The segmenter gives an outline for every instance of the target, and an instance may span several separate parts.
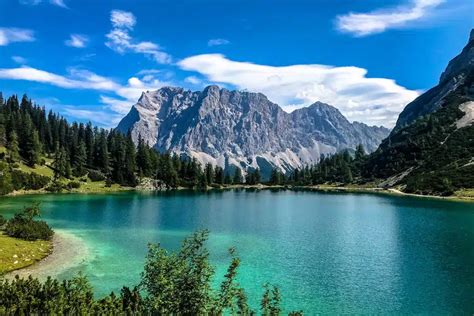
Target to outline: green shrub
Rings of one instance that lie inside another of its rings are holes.
[[[64,188],[64,186],[58,181],[54,181],[50,183],[50,185],[45,189],[49,192],[61,192]]]
[[[54,233],[53,231],[45,221],[38,221],[34,220],[34,217],[39,216],[40,211],[38,203],[28,207],[27,207],[21,212],[14,215],[15,216],[6,222],[5,228],[5,232],[8,236],[21,239],[28,240],[36,240],[40,239],[45,240],[50,240]]]
[[[14,169],[11,173],[12,180],[15,190],[25,189],[26,190],[38,190],[45,187],[50,181],[50,177],[40,175],[33,173],[26,173],[19,170]]]
[[[106,179],[106,176],[101,172],[93,169],[89,169],[91,170],[88,170],[88,176],[91,181],[95,182],[102,181]]]
[[[81,186],[80,182],[74,181],[72,181],[67,184],[67,188],[68,190],[75,189],[79,189]]]
[[[2,227],[7,222],[5,218],[1,215],[0,216],[0,227]]]

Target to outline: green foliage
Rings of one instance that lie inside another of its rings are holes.
[[[10,193],[13,189],[12,179],[10,169],[8,165],[9,164],[3,163],[5,162],[0,161],[0,195],[2,195]]]
[[[256,313],[249,307],[244,289],[240,287],[236,280],[240,261],[232,247],[229,251],[231,261],[220,287],[215,289],[211,286],[215,268],[209,263],[209,253],[205,245],[208,238],[208,231],[199,231],[184,241],[180,250],[175,253],[168,252],[159,245],[150,245],[140,286],[132,289],[124,287],[118,297],[113,293],[101,299],[96,299],[87,278],[80,274],[71,280],[60,281],[48,278],[44,283],[32,278],[0,281],[0,314],[17,315],[31,314],[46,315],[52,314],[77,315],[222,315],[255,315]],[[261,315],[280,315],[282,311],[280,293],[277,287],[265,285],[261,305]],[[302,312],[291,312],[290,315],[302,315]]]
[[[249,185],[253,185],[257,184],[261,182],[261,178],[260,169],[258,168],[254,170],[249,170],[245,178],[245,183]]]
[[[81,183],[76,181],[71,181],[67,184],[67,188],[68,190],[75,189],[79,189],[81,187]]]
[[[40,239],[45,240],[50,240],[54,233],[47,223],[43,221],[37,221],[33,219],[40,215],[39,204],[35,204],[29,207],[25,207],[23,211],[14,215],[15,216],[8,221],[5,226],[5,232],[8,236],[22,239],[27,240],[36,240]]]
[[[236,167],[234,171],[233,179],[233,183],[235,184],[239,184],[243,183],[244,180],[242,174],[242,170],[238,167]]]
[[[28,173],[18,170],[11,170],[11,176],[13,188],[16,190],[24,189],[25,190],[38,190],[45,187],[50,181],[50,177],[40,175],[35,173]]]
[[[0,227],[1,227],[6,224],[7,220],[1,215],[0,216]]]
[[[106,176],[101,172],[97,170],[91,169],[89,169],[87,174],[90,180],[94,182],[103,181],[106,179]]]
[[[148,314],[144,307],[141,296],[137,288],[131,290],[123,287],[120,296],[116,297],[113,293],[99,300],[94,299],[94,294],[92,288],[85,276],[80,274],[70,280],[59,281],[48,277],[45,282],[41,282],[37,279],[33,279],[31,276],[27,279],[21,279],[17,277],[11,281],[0,281],[0,314],[5,315],[27,315],[31,314],[40,315],[131,315]]]
[[[295,170],[293,172],[286,181],[293,184],[300,185],[315,185],[327,183],[338,184],[349,184],[362,181],[361,176],[363,165],[367,158],[365,151],[362,145],[358,145],[353,156],[346,150],[327,157],[322,155],[318,164]]]

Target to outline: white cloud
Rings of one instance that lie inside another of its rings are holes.
[[[346,15],[341,15],[336,18],[336,27],[342,32],[351,33],[359,37],[383,32],[388,29],[397,28],[404,26],[408,23],[414,21],[421,19],[430,13],[430,11],[445,1],[443,0],[412,0],[412,4],[389,9],[376,10],[368,13],[350,13]]]
[[[47,84],[67,89],[84,89],[100,91],[109,95],[100,95],[101,111],[79,109],[69,106],[62,107],[61,110],[67,108],[66,112],[71,115],[77,118],[83,118],[90,119],[104,126],[114,126],[123,115],[129,112],[132,105],[136,103],[138,99],[144,91],[156,90],[166,85],[172,85],[171,82],[162,81],[154,77],[153,74],[147,74],[142,77],[130,77],[126,85],[120,84],[112,80],[84,69],[70,68],[67,75],[60,75],[31,67],[23,66],[25,67],[6,69],[0,69],[0,79],[13,80],[22,80]]]
[[[70,69],[68,77],[52,73],[38,69],[26,66],[25,67],[6,69],[0,69],[0,79],[17,80],[23,80],[49,84],[63,88],[72,89],[88,89],[95,90],[114,91],[120,88],[120,85],[109,79],[86,70],[74,69]]]
[[[150,57],[157,62],[163,64],[167,64],[171,63],[171,56],[167,53],[163,51],[159,45],[149,41],[137,42],[131,37],[129,32],[132,31],[136,23],[136,17],[130,12],[116,10],[111,11],[111,21],[113,28],[106,36],[107,38],[106,46],[122,54],[129,52],[139,53]]]
[[[14,62],[19,64],[23,65],[27,63],[27,61],[24,57],[18,56],[13,56],[11,57]]]
[[[50,2],[51,4],[65,8],[67,8],[67,6],[64,2],[64,0],[50,0]]]
[[[82,48],[86,47],[89,40],[87,36],[79,34],[71,34],[69,39],[65,41],[65,45],[72,47],[78,48]]]
[[[366,69],[355,67],[337,67],[313,64],[284,66],[278,67],[233,61],[220,54],[206,54],[194,56],[182,60],[177,64],[184,70],[195,71],[207,77],[209,81],[219,83],[230,84],[240,89],[245,89],[266,94],[273,101],[281,105],[285,110],[289,111],[309,105],[317,101],[324,102],[335,106],[351,121],[355,120],[377,125],[393,126],[398,115],[404,106],[420,94],[416,91],[409,90],[397,84],[393,80],[381,78],[368,78]]]
[[[202,83],[202,80],[198,78],[195,76],[189,76],[184,79],[185,82],[195,85],[198,85]]]
[[[230,43],[230,41],[226,39],[218,38],[216,39],[210,39],[208,42],[208,46],[212,47],[213,46],[217,46],[226,45]]]
[[[115,10],[111,11],[111,21],[114,28],[126,28],[132,30],[136,23],[136,19],[134,15],[130,12],[123,11],[119,10]]]
[[[118,124],[122,118],[122,115],[118,114],[112,114],[108,111],[96,110],[79,109],[74,106],[63,106],[61,111],[68,115],[73,117],[77,119],[87,120],[88,121],[92,121],[102,127],[107,128],[115,128]]]
[[[13,42],[30,42],[35,41],[34,32],[31,30],[19,28],[10,28],[0,27],[0,46],[5,46]]]
[[[42,0],[19,0],[19,3],[25,5],[30,5],[34,6],[38,5],[44,1]],[[65,0],[49,0],[48,2],[53,5],[55,5],[64,8],[68,8],[64,1]]]

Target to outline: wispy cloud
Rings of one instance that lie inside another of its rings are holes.
[[[100,119],[100,124],[110,126],[116,123],[116,119],[126,114],[144,91],[155,90],[160,88],[165,85],[173,85],[170,82],[158,80],[153,74],[147,74],[140,77],[132,77],[128,79],[127,84],[123,85],[113,80],[83,69],[70,68],[65,76],[30,67],[24,66],[24,67],[5,69],[0,69],[0,79],[13,80],[22,80],[47,84],[66,89],[83,89],[100,91],[101,93],[99,100],[101,104],[98,111],[109,111],[108,121],[105,115]],[[92,115],[87,116],[97,123],[99,118],[94,114],[93,109],[74,109],[71,105],[68,110],[69,114],[78,118],[81,118],[88,113]]]
[[[130,31],[133,31],[136,21],[135,16],[130,12],[118,10],[112,10],[110,19],[113,27],[111,31],[106,35],[107,39],[106,46],[107,46],[117,52],[123,54],[127,52],[132,52],[147,55],[157,62],[163,64],[170,64],[172,59],[168,53],[164,52],[158,44],[147,41],[137,42],[130,36]]]
[[[195,76],[189,76],[185,78],[184,81],[191,84],[196,85],[200,85],[202,82],[203,81]]]
[[[178,64],[183,70],[194,71],[204,75],[210,82],[230,84],[240,89],[245,89],[266,94],[271,100],[283,106],[285,110],[289,111],[306,106],[318,101],[334,105],[350,120],[355,120],[378,125],[393,126],[398,115],[404,106],[419,95],[418,91],[409,90],[397,84],[393,80],[381,78],[368,78],[366,69],[355,67],[337,67],[313,64],[284,66],[280,67],[261,65],[245,62],[233,61],[220,54],[206,54],[194,56],[181,60]]]
[[[51,4],[65,8],[68,8],[64,1],[65,0],[50,0],[50,2]]]
[[[71,34],[69,39],[65,41],[65,45],[72,47],[78,48],[82,48],[86,47],[89,40],[89,39],[87,36],[79,34]]]
[[[211,39],[208,41],[208,45],[209,47],[216,46],[226,45],[230,43],[230,41],[226,39],[220,38],[216,38],[218,39]]]
[[[13,42],[30,42],[35,41],[34,33],[33,31],[28,29],[16,28],[0,27],[0,46],[5,46]]]
[[[445,1],[443,0],[413,0],[410,4],[389,9],[380,9],[367,13],[350,13],[346,15],[341,15],[336,18],[336,26],[339,31],[353,34],[358,37],[360,37],[383,32],[389,29],[400,28],[411,22],[424,18],[435,8]]]
[[[11,57],[14,62],[19,64],[23,65],[27,63],[27,59],[23,57],[19,56],[13,56]]]
[[[62,105],[61,111],[70,116],[76,119],[84,120],[88,121],[92,121],[98,125],[105,128],[113,128],[117,126],[123,116],[119,114],[114,114],[107,111],[100,110],[94,109],[81,109],[76,106],[69,105]]]
[[[19,0],[19,3],[24,5],[28,5],[35,6],[40,4],[44,2],[46,2],[42,0]],[[65,0],[49,0],[49,1],[45,1],[51,4],[54,5],[64,8],[68,8],[64,1]]]
[[[69,69],[69,76],[65,76],[30,67],[25,66],[20,68],[0,69],[0,79],[17,80],[23,80],[49,84],[62,88],[73,89],[85,89],[98,90],[113,91],[119,89],[120,85],[109,79],[98,75],[90,71],[78,69]]]

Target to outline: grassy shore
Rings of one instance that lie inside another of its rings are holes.
[[[53,249],[53,245],[52,241],[46,241],[42,240],[34,241],[27,241],[7,236],[0,232],[0,276],[10,271],[11,271],[27,267],[41,260],[49,255]]]

